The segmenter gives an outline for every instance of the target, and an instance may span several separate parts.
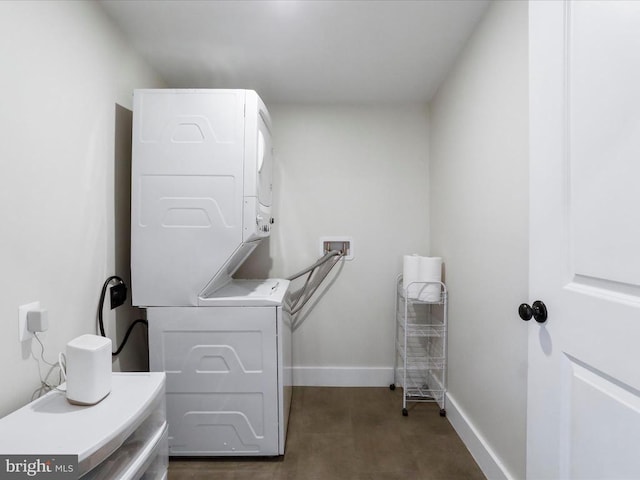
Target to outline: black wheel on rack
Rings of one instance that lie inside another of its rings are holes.
[[[439,413],[441,417],[446,417],[446,410],[444,409],[440,409]]]
[[[406,417],[407,415],[408,417],[408,410],[405,408],[403,408],[402,411],[402,415]]]
[[[394,383],[390,384],[389,389],[390,387],[390,390],[394,391],[396,387]]]

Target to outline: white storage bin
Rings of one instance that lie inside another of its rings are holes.
[[[73,405],[68,402],[64,392],[55,390],[1,419],[0,424],[0,451],[5,455],[78,455],[78,476],[86,479],[103,478],[111,480],[143,478],[147,469],[154,466],[158,456],[167,457],[166,441],[165,374],[160,372],[147,373],[113,373],[111,394],[98,404],[90,406]],[[112,463],[120,464],[117,472],[108,469]],[[103,472],[111,472],[108,476]]]

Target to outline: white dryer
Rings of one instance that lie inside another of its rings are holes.
[[[269,237],[272,221],[272,151],[269,112],[255,91],[248,90],[166,89],[146,89],[134,91],[132,147],[131,270],[133,304],[137,306],[196,306],[227,282],[263,238]]]

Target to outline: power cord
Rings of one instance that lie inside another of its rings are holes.
[[[37,363],[40,382],[40,387],[33,394],[32,399],[52,390],[56,390],[64,392],[65,390],[58,388],[63,381],[63,377],[65,377],[63,363],[60,357],[63,353],[59,354],[58,363],[52,363],[46,360],[44,356],[45,347],[43,343],[36,332],[33,332],[34,337],[40,346],[41,349],[39,361],[37,357],[31,352],[34,359]],[[58,380],[56,385],[50,382],[49,378],[55,370],[58,367]],[[43,379],[40,361],[47,365],[50,367]]]
[[[101,336],[106,337],[103,320],[103,312],[104,304],[107,288],[113,280],[117,280],[120,284],[124,285],[125,283],[123,279],[116,275],[114,275],[107,278],[103,285],[100,297],[98,312],[99,327]]]
[[[112,356],[118,356],[121,352],[127,342],[130,335],[134,327],[138,324],[142,324],[148,327],[148,323],[147,320],[141,319],[137,319],[130,325],[126,332],[122,342],[120,346],[116,349],[116,351],[112,353]]]
[[[116,275],[114,275],[107,278],[103,285],[100,297],[98,312],[98,316],[99,328],[101,336],[106,337],[104,328],[103,313],[105,298],[107,289],[110,283],[115,280],[126,289],[126,284],[122,278]],[[141,319],[137,319],[129,326],[121,344],[112,355],[114,357],[119,355],[122,351],[127,342],[134,327],[139,324],[144,324],[148,329],[148,324],[147,320]],[[113,304],[111,308],[115,308]],[[125,297],[126,295],[126,290],[125,291]]]

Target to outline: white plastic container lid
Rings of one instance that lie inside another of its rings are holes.
[[[164,395],[165,372],[137,373],[112,373],[112,393],[99,404],[88,406],[71,405],[67,400],[65,393],[55,390],[14,412],[0,419],[0,453],[7,455],[78,455],[78,460],[81,467],[85,460],[94,455],[105,458],[115,451],[126,439],[146,418],[157,403],[157,399]]]

